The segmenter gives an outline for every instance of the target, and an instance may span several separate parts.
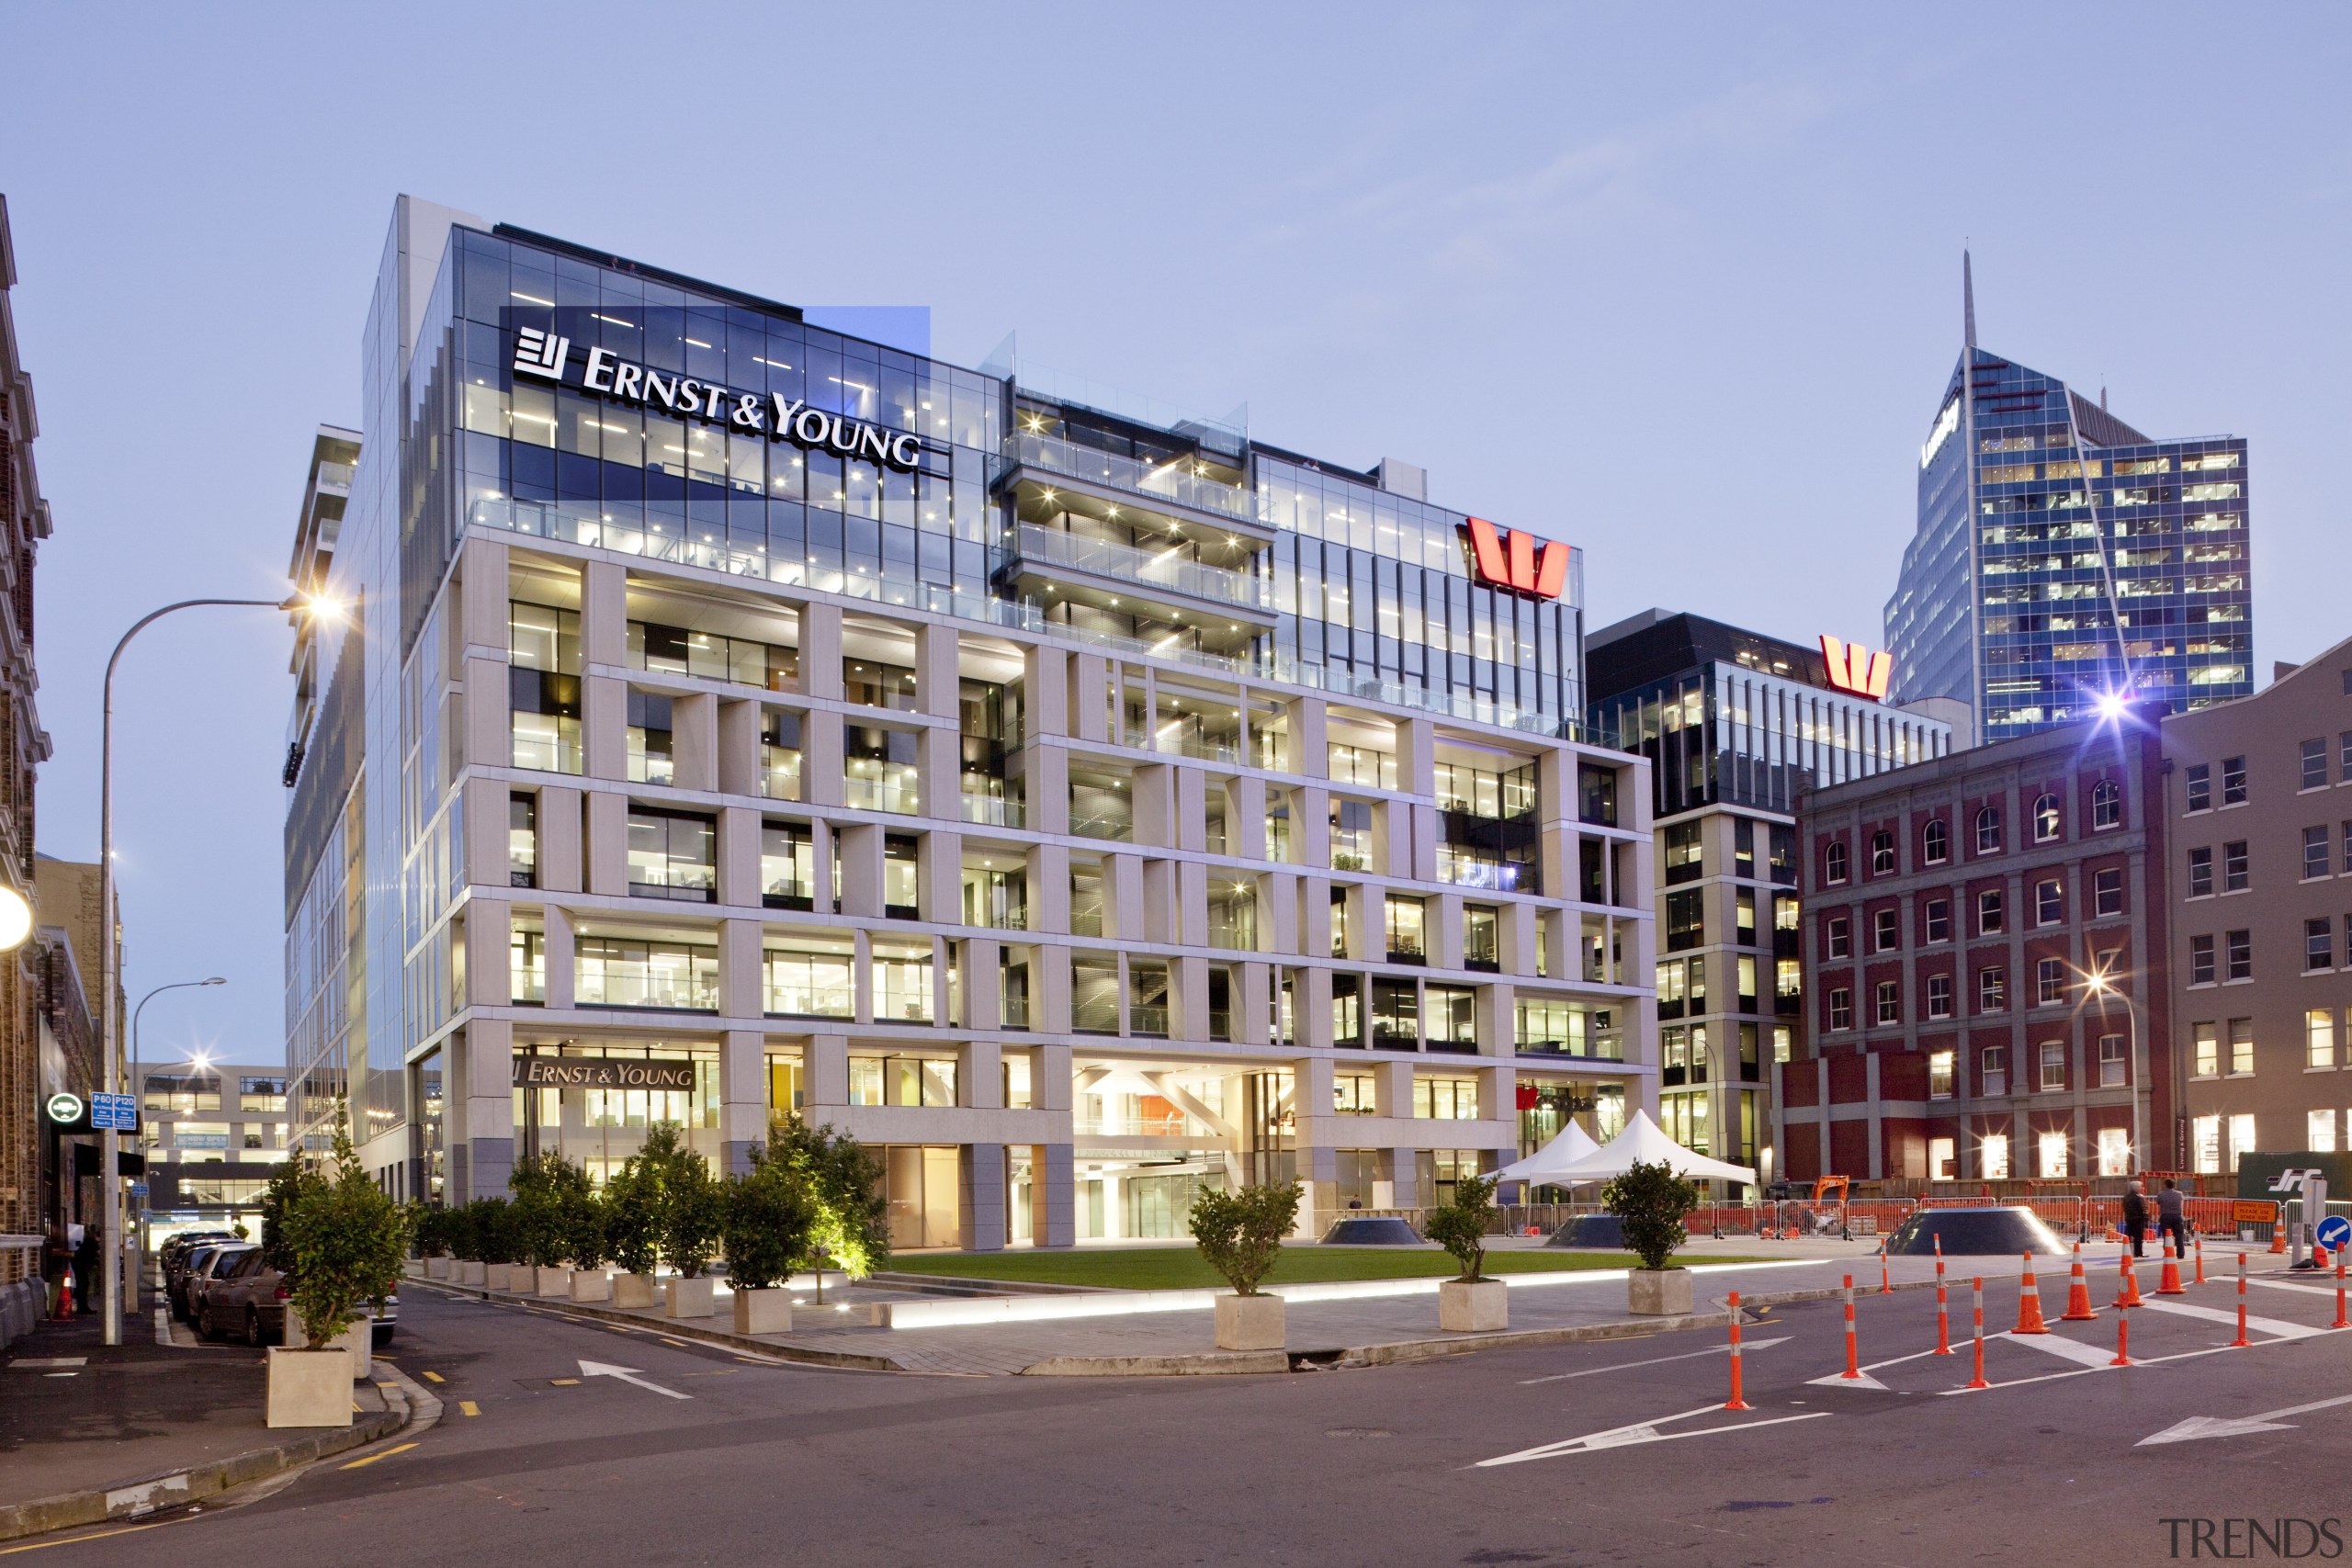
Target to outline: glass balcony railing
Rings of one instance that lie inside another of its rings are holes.
[[[1067,475],[1228,517],[1255,521],[1256,512],[1250,491],[1197,476],[1184,460],[1156,465],[1069,443],[1057,437],[1015,433],[1005,439],[1004,457],[1023,466]]]
[[[1014,531],[1013,554],[1022,558],[1147,585],[1165,588],[1216,603],[1257,609],[1270,604],[1270,585],[1248,574],[1191,560],[1175,549],[1155,551],[1022,522]]]
[[[1166,1036],[1169,1029],[1169,1010],[1164,1006],[1131,1004],[1129,1010],[1129,1034],[1160,1037]]]
[[[1024,825],[1025,813],[1023,801],[1017,797],[992,796],[966,792],[960,795],[962,820],[967,823],[1019,829]]]
[[[864,772],[854,761],[843,778],[843,804],[850,807],[910,815],[920,813],[919,791],[914,779]]]

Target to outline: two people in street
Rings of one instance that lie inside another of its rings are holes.
[[[2188,1250],[2184,1197],[2174,1179],[2165,1178],[2153,1207],[2145,1193],[2143,1181],[2132,1179],[2122,1201],[2122,1226],[2135,1257],[2144,1256],[2144,1245],[2152,1215],[2156,1222],[2159,1238],[2171,1237],[2176,1257],[2185,1256]]]

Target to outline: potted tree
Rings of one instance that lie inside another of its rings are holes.
[[[1672,1254],[1688,1239],[1682,1218],[1699,1204],[1696,1185],[1679,1178],[1668,1164],[1636,1162],[1603,1189],[1603,1207],[1620,1219],[1626,1245],[1638,1258],[1641,1267],[1628,1273],[1629,1312],[1645,1315],[1688,1314],[1692,1309],[1692,1278],[1687,1269],[1670,1263]]]
[[[584,1174],[558,1153],[547,1152],[520,1160],[509,1178],[518,1254],[532,1272],[512,1281],[516,1292],[547,1296],[570,1296],[570,1271],[563,1262],[569,1252],[567,1231],[567,1190],[576,1182],[585,1181]]]
[[[381,1191],[357,1160],[341,1111],[337,1111],[331,1171],[301,1183],[285,1212],[285,1247],[292,1264],[291,1304],[302,1327],[303,1345],[269,1349],[267,1423],[271,1427],[349,1426],[351,1383],[367,1374],[369,1334],[367,1305],[388,1296],[395,1287],[409,1247],[411,1216]],[[361,1337],[356,1350],[345,1345],[347,1329]]]
[[[451,1212],[447,1210],[420,1201],[413,1205],[415,1244],[424,1262],[423,1276],[433,1279],[447,1279],[450,1271]]]
[[[1245,1187],[1233,1193],[1205,1189],[1198,1194],[1191,1213],[1190,1229],[1204,1258],[1233,1288],[1233,1293],[1215,1298],[1216,1347],[1224,1350],[1283,1349],[1287,1339],[1283,1299],[1259,1292],[1259,1283],[1276,1264],[1283,1238],[1294,1229],[1303,1193],[1297,1183],[1291,1184]]]
[[[809,1260],[821,1303],[826,1260],[838,1265],[848,1280],[863,1279],[888,1261],[889,1254],[888,1208],[881,1159],[847,1134],[835,1134],[829,1123],[812,1128],[796,1113],[770,1132],[768,1157],[782,1160],[799,1176],[816,1208]]]
[[[808,1254],[817,1218],[817,1206],[809,1190],[791,1163],[764,1146],[753,1148],[751,1170],[727,1183],[722,1235],[731,1287],[734,1332],[746,1335],[789,1332],[793,1304],[786,1283],[795,1265]]]
[[[478,1203],[469,1203],[436,1211],[446,1216],[445,1221],[455,1261],[450,1277],[458,1284],[481,1287],[487,1283],[485,1240],[481,1213]]]
[[[1482,1276],[1486,1240],[1498,1213],[1491,1201],[1497,1183],[1493,1179],[1465,1177],[1455,1180],[1453,1201],[1430,1212],[1423,1230],[1454,1258],[1462,1269],[1458,1278],[1440,1284],[1440,1326],[1445,1332],[1483,1332],[1502,1330],[1508,1324],[1507,1287],[1504,1280]]]
[[[469,1230],[483,1266],[483,1287],[500,1291],[514,1289],[515,1247],[510,1203],[506,1200],[493,1197],[472,1200],[457,1210]]]
[[[713,1258],[724,1218],[726,1195],[702,1156],[690,1150],[681,1150],[662,1173],[664,1198],[662,1208],[662,1252],[677,1274],[666,1285],[665,1311],[673,1318],[711,1316],[715,1312],[715,1286],[712,1278],[704,1272]]]
[[[663,1213],[662,1175],[678,1152],[678,1124],[665,1122],[651,1126],[641,1147],[605,1186],[605,1212],[607,1251],[622,1270],[613,1280],[613,1303],[619,1308],[648,1309],[656,1303],[655,1269],[660,1254]]]
[[[605,1266],[610,1258],[604,1201],[582,1168],[573,1166],[577,1179],[567,1179],[560,1193],[563,1247],[571,1266],[570,1299],[582,1303],[610,1300],[612,1274]]]

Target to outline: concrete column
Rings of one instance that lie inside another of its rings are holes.
[[[590,560],[583,568],[581,615],[582,652],[585,663],[621,667],[627,664],[627,570],[618,562]]]
[[[1297,878],[1287,874],[1269,872],[1259,876],[1259,936],[1261,950],[1283,953],[1300,953],[1297,916]]]
[[[1236,1043],[1263,1044],[1271,1036],[1276,1003],[1272,992],[1272,965],[1261,962],[1243,962],[1233,964],[1230,1009]]]
[[[584,891],[583,833],[583,795],[578,788],[543,784],[538,792],[536,820],[538,836],[538,885],[542,890],[556,892]]]
[[[706,791],[719,789],[718,737],[718,699],[711,694],[695,694],[673,698],[673,739],[675,784],[680,788]]]
[[[960,712],[960,633],[954,622],[918,625],[915,633],[915,660],[919,711],[937,718],[958,719]]]
[[[1174,804],[1176,832],[1173,841],[1178,848],[1195,852],[1205,852],[1206,774],[1198,769],[1179,768],[1171,770],[1175,785]]]
[[[1032,1227],[1035,1246],[1041,1247],[1070,1247],[1075,1244],[1074,1149],[1069,1143],[1032,1145]]]
[[[879,918],[883,915],[883,829],[877,824],[848,824],[837,828],[842,887],[839,890],[841,913]]]
[[[1286,704],[1286,720],[1291,743],[1290,772],[1310,779],[1324,780],[1330,776],[1327,730],[1328,704],[1320,697],[1300,697]]]
[[[1307,786],[1295,792],[1295,818],[1292,826],[1294,863],[1311,868],[1328,868],[1330,863],[1330,795],[1329,790]]]
[[[1142,912],[1143,940],[1159,943],[1179,942],[1182,911],[1177,862],[1148,858],[1142,862]]]
[[[512,1000],[512,908],[504,899],[472,898],[460,917],[464,947],[466,1006],[507,1006]]]
[[[1049,834],[1068,834],[1069,818],[1069,751],[1063,745],[1033,743],[1023,749],[1023,778],[1025,795],[1025,820],[1031,830]]]
[[[1024,726],[1028,734],[1063,736],[1069,734],[1067,693],[1068,662],[1064,651],[1049,645],[1033,645],[1023,651]]]
[[[918,837],[918,897],[922,919],[936,924],[954,926],[963,924],[961,905],[962,835],[953,829],[935,829]]]
[[[1170,959],[1170,1039],[1204,1043],[1210,1041],[1208,1010],[1208,959],[1182,956]]]
[[[720,1071],[722,1153],[726,1170],[738,1175],[750,1169],[750,1150],[766,1140],[770,1114],[764,1035],[761,1031],[727,1031],[722,1036]]]
[[[552,904],[545,908],[543,925],[543,959],[545,970],[545,994],[542,1007],[550,1011],[571,1009],[576,1005],[576,942],[574,924],[569,911]]]
[[[1332,1010],[1333,971],[1318,967],[1293,970],[1295,1013],[1295,1043],[1303,1048],[1324,1049],[1333,1045]],[[1330,1103],[1329,1094],[1318,1104],[1328,1109]],[[1323,1077],[1328,1091],[1330,1077],[1327,1069]]]
[[[1059,1034],[1070,1032],[1072,1006],[1072,976],[1069,948],[1057,945],[1040,945],[1031,949],[1032,1029],[1039,1033]]]
[[[1428,901],[1428,929],[1425,936],[1430,965],[1442,969],[1459,969],[1464,964],[1463,934],[1464,900],[1457,894],[1442,894]]]
[[[505,1196],[514,1156],[515,1138],[513,1112],[512,1067],[512,1025],[505,1021],[476,1019],[464,1032],[464,1125],[467,1133],[468,1186],[459,1198]]]
[[[469,534],[464,538],[458,578],[460,642],[469,650],[495,650],[503,658],[509,647],[509,549],[504,540]]]
[[[758,1019],[764,1011],[764,988],[763,924],[757,919],[730,919],[719,922],[719,1011],[725,1017]]]
[[[1234,779],[1227,785],[1227,853],[1242,860],[1265,861],[1267,850],[1265,828],[1266,795],[1264,782],[1252,776]]]
[[[1426,882],[1437,881],[1437,844],[1441,831],[1440,815],[1434,805],[1417,805],[1410,808],[1412,826],[1409,863],[1403,869],[1393,871],[1391,874]]]
[[[1107,853],[1102,860],[1103,940],[1127,942],[1147,939],[1143,916],[1144,897],[1141,857],[1132,853]]]
[[[965,1029],[993,1030],[1000,1027],[1002,1012],[1001,964],[1005,944],[990,938],[974,938],[952,944],[960,977],[962,1016],[957,1023]]]
[[[1062,845],[1042,844],[1030,846],[1024,854],[1030,930],[1045,932],[1069,933],[1069,851]]]
[[[1536,954],[1540,935],[1541,907],[1533,904],[1508,901],[1500,905],[1498,919],[1498,954],[1503,974],[1532,976],[1536,974]]]
[[[968,1251],[1001,1251],[1006,1242],[1006,1150],[1001,1143],[963,1145],[958,1151],[958,1182],[959,1230],[962,1247]]]
[[[874,1022],[874,982],[870,935],[864,928],[853,931],[853,1016],[855,1022],[865,1024]]]
[[[839,890],[833,866],[833,827],[823,818],[816,818],[811,823],[812,897],[815,913],[836,913],[839,898]]]
[[[628,892],[627,844],[628,802],[626,795],[596,790],[586,795],[584,860],[587,873],[587,892],[599,895],[626,896]]]
[[[1209,867],[1199,862],[1181,862],[1173,865],[1175,888],[1174,933],[1170,940],[1181,944],[1198,947],[1207,945],[1207,905]]]
[[[718,902],[725,907],[761,908],[763,897],[761,880],[762,817],[758,809],[746,807],[725,807],[718,814],[717,839]]]
[[[837,1110],[848,1105],[848,1037],[841,1034],[819,1033],[809,1036],[804,1056],[804,1088],[808,1114],[808,1119],[813,1123],[821,1123],[826,1118],[817,1112],[820,1110]]]
[[[510,671],[502,647],[494,652],[487,649],[469,650],[462,668],[465,689],[464,761],[474,765],[498,767],[512,765]]]
[[[1305,876],[1298,880],[1298,928],[1301,950],[1305,954],[1319,957],[1330,953],[1332,942],[1331,882],[1321,876]]]
[[[812,805],[837,806],[842,805],[845,770],[844,718],[841,713],[830,711],[814,711],[807,715],[803,725],[802,798]],[[835,683],[839,683],[838,660],[835,660]]]
[[[764,715],[762,704],[749,700],[724,700],[718,703],[717,766],[717,790],[729,795],[757,796],[762,795],[761,731]]]
[[[1435,795],[1434,722],[1429,719],[1410,718],[1396,726],[1398,786],[1402,792],[1429,799]]]
[[[799,655],[802,691],[810,696],[839,699],[842,696],[842,611],[838,606],[822,603],[810,603],[801,606]]]
[[[1132,778],[1133,841],[1140,846],[1175,848],[1178,840],[1176,816],[1176,774],[1185,771],[1165,763],[1148,763],[1135,769]]]
[[[582,682],[583,772],[591,779],[622,781],[627,779],[627,682],[618,677],[589,674]]]
[[[1107,743],[1116,740],[1110,728],[1109,716],[1112,694],[1109,664],[1101,655],[1080,652],[1069,657],[1069,733],[1080,739]]]
[[[473,777],[465,785],[461,806],[464,815],[465,864],[459,874],[469,884],[504,890],[511,886],[508,842],[512,791],[507,782]]]

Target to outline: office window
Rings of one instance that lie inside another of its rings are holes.
[[[2343,856],[2342,874],[2352,876],[2352,821],[2346,821],[2341,826],[2340,840],[2343,846]]]
[[[2224,807],[2245,803],[2247,798],[2247,783],[2245,756],[2223,759],[2222,801]]]
[[[1385,900],[1388,960],[1392,963],[1420,964],[1425,961],[1425,932],[1426,905],[1424,899],[1389,895]]]
[[[1677,883],[1697,879],[1703,874],[1702,825],[1697,820],[1668,825],[1659,831],[1667,883]],[[1359,857],[1354,864],[1338,869],[1367,869],[1368,855]],[[1366,807],[1363,842],[1369,844],[1370,817]]]
[[[2250,887],[2250,864],[2247,840],[2227,841],[2223,846],[2223,891],[2228,892],[2245,891]]]
[[[1901,1022],[1899,982],[1889,980],[1878,982],[1875,987],[1874,1006],[1874,1021],[1880,1025],[1890,1025]]]
[[[2213,851],[2209,847],[2200,847],[2189,850],[2188,861],[2188,897],[2209,897],[2213,892]]]
[[[1873,919],[1873,953],[1891,951],[1897,946],[1899,940],[1899,912],[1894,909],[1883,909],[1875,912]]]
[[[2130,1134],[2126,1128],[2100,1128],[2097,1134],[2098,1174],[2103,1177],[2128,1176],[2132,1167]]]
[[[2335,1014],[2332,1007],[2306,1010],[2306,1066],[2315,1068],[2328,1068],[2335,1066]]]
[[[2120,1034],[2102,1034],[2099,1040],[2099,1085],[2103,1088],[2122,1088],[2127,1080],[2128,1044],[2126,1037]]]
[[[1666,945],[1670,952],[1704,944],[1704,919],[1705,894],[1699,889],[1667,894],[1665,900],[1665,925]]]
[[[1951,907],[1948,899],[1933,899],[1927,903],[1925,912],[1925,940],[1930,943],[1947,942],[1951,940]]]
[[[2227,1023],[2229,1042],[2228,1071],[2233,1076],[2251,1075],[2255,1070],[2253,1023],[2250,1018],[2230,1019]]]
[[[2227,1121],[2229,1139],[2228,1163],[2231,1172],[2235,1171],[2243,1156],[2256,1150],[2256,1117],[2250,1113],[2232,1114]]]
[[[2045,793],[2036,799],[2033,813],[2033,835],[2035,842],[2049,842],[2060,838],[2061,817],[2058,800],[2054,795]]]
[[[1498,909],[1494,906],[1466,905],[1464,909],[1464,961],[1465,968],[1488,972],[1499,970]],[[1334,914],[1336,918],[1344,906],[1335,898]],[[1335,949],[1339,933],[1335,925]]]
[[[1952,976],[1947,973],[1936,973],[1927,976],[1927,1015],[1936,1020],[1951,1017],[1953,1002]]]
[[[1892,874],[1895,869],[1895,855],[1894,836],[1890,831],[1879,830],[1873,833],[1871,849],[1872,874],[1878,876]]]
[[[1977,900],[1977,929],[1980,935],[1998,934],[2004,930],[2003,895],[1999,889],[1980,891]]]
[[[2303,739],[2299,747],[2299,789],[2308,790],[2326,787],[2329,784],[2327,749],[2324,737]]]
[[[1734,822],[1734,863],[1736,874],[1747,876],[1754,875],[1755,848],[1755,821],[1745,818],[1735,818]]]
[[[1930,1053],[1928,1056],[1928,1094],[1931,1099],[1951,1099],[1954,1092],[1954,1071],[1955,1053],[1950,1049]]]
[[[2333,930],[2332,918],[2324,917],[2305,919],[2305,953],[2303,967],[2306,973],[2332,968],[2334,956]]]
[[[2186,790],[2187,810],[2192,812],[2209,810],[2211,805],[2210,764],[2191,764],[2186,771]]]
[[[2045,926],[2062,923],[2064,919],[2064,902],[2062,883],[2056,879],[2046,879],[2037,882],[2035,917],[2037,925]]]
[[[1848,879],[1848,850],[1842,842],[1833,841],[1827,846],[1825,856],[1826,880],[1830,885],[1844,884]]]
[[[2008,1135],[2001,1134],[1987,1134],[1983,1138],[1981,1146],[1982,1174],[1985,1179],[2008,1179],[2010,1173]]]
[[[2218,1029],[2213,1023],[2196,1023],[2192,1030],[2192,1073],[2196,1077],[2210,1078],[2220,1076],[2221,1063]]]
[[[2065,1000],[2064,964],[2063,959],[2042,958],[2036,962],[2036,1005],[2051,1005],[2062,1003]]]
[[[509,871],[511,886],[537,887],[538,853],[536,815],[537,795],[526,793],[510,794],[509,835]]]
[[[2307,881],[2329,876],[2331,863],[2329,830],[2325,826],[2303,828],[2301,835],[2301,879]]]
[[[1998,807],[1987,806],[1979,810],[1975,818],[1975,837],[1976,850],[1979,854],[1997,853],[2002,848],[2001,821]]]
[[[1758,991],[1758,961],[1753,955],[1740,954],[1735,959],[1736,989],[1740,1011],[1749,1012],[1757,1011]]]
[[[1989,965],[1979,970],[1979,1011],[1984,1013],[1996,1012],[2006,1010],[2006,972],[2004,966]]]
[[[2216,1114],[2194,1118],[2192,1123],[2192,1154],[2195,1169],[2199,1173],[2217,1173],[2221,1170],[2220,1133],[2220,1119]]]
[[[814,895],[814,844],[812,829],[807,825],[766,822],[762,827],[761,877],[762,902],[768,907],[812,909]],[[991,924],[995,921],[967,919],[969,924]]]
[[[1853,1022],[1850,989],[1844,987],[1836,987],[1829,990],[1827,1001],[1829,1030],[1838,1031],[1851,1029]]]
[[[2190,982],[2191,986],[2214,984],[2216,980],[2215,939],[2210,934],[2191,936]]]
[[[1825,923],[1825,944],[1827,956],[1833,960],[1851,957],[1850,926],[1848,918],[1843,916],[1828,917]]]
[[[2124,873],[2119,866],[2098,869],[2093,877],[2094,916],[2100,917],[2120,916],[2124,911]]]
[[[1783,1064],[1790,1062],[1792,1056],[1792,1029],[1786,1025],[1774,1025],[1772,1034],[1772,1050],[1774,1062]]]
[[[2352,729],[2339,734],[2339,773],[2344,782],[2352,782]]]
[[[2006,1047],[1996,1045],[1984,1048],[1981,1054],[1982,1093],[1987,1097],[1997,1097],[2007,1094]]]
[[[2063,1042],[2043,1042],[2040,1047],[2040,1089],[2044,1091],[2063,1090],[2066,1086],[2066,1048]]]
[[[2306,1114],[2307,1127],[2303,1147],[2315,1152],[2334,1152],[2335,1144],[2335,1111],[2332,1108],[2308,1111]]]
[[[1757,896],[1754,888],[1739,887],[1735,892],[1735,929],[1736,944],[1751,946],[1756,944],[1757,922]]]
[[[2251,978],[2251,951],[2250,930],[2229,931],[2225,936],[2226,963],[2225,980],[2246,980]]]
[[[2037,1136],[2038,1174],[2041,1179],[2054,1179],[2066,1178],[2069,1173],[2069,1145],[2067,1134],[2061,1132],[2045,1132]]]
[[[2094,786],[2092,796],[2092,827],[2095,831],[2111,829],[2121,827],[2121,792],[2119,784],[2109,780],[2103,780]]]
[[[628,819],[627,862],[630,894],[635,896],[708,903],[715,898],[715,822],[709,818],[639,808],[629,812]]]
[[[510,660],[509,665],[510,762],[514,767],[577,774],[582,771],[581,733],[581,651],[578,612],[510,601]]]
[[[1928,864],[1942,864],[1948,862],[1950,854],[1950,836],[1948,825],[1940,819],[1932,819],[1924,826],[1922,833],[1923,861]]]

